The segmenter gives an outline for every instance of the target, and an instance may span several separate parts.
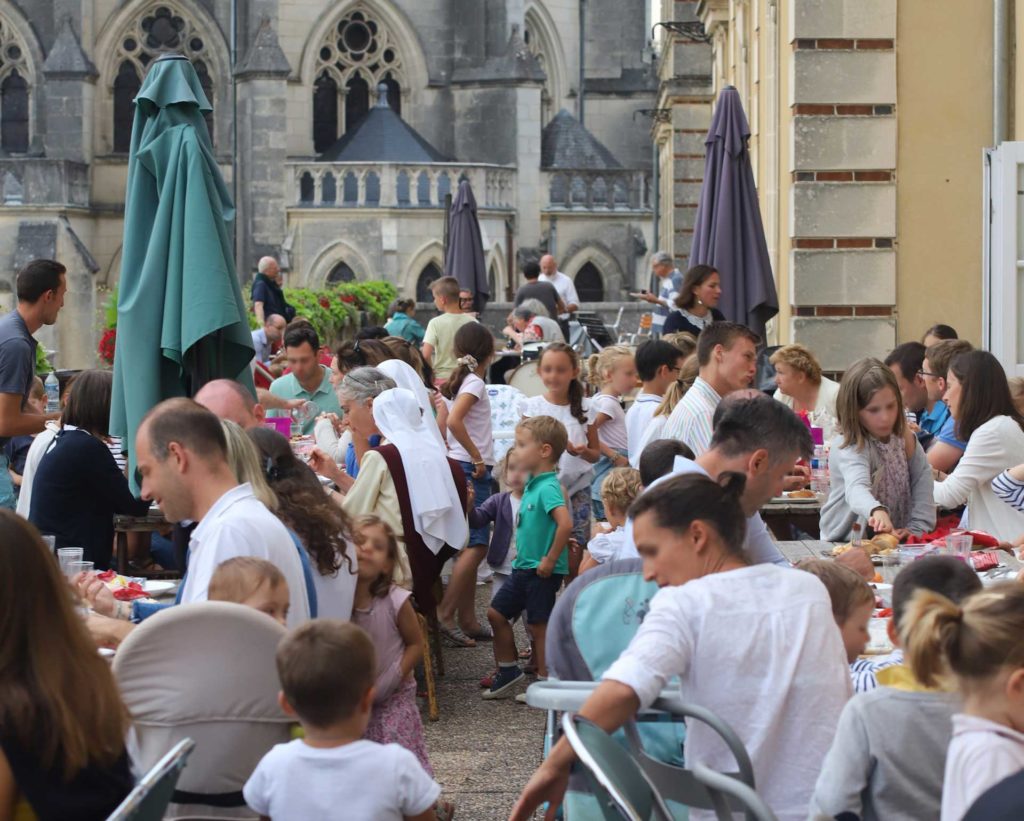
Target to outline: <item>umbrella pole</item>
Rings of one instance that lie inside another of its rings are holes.
[[[445,264],[445,276],[452,275],[448,269],[448,255],[450,228],[451,214],[452,196],[449,192],[444,199],[445,217],[443,229],[443,253]]]

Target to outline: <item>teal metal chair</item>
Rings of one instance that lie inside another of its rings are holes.
[[[734,817],[732,808],[739,806],[743,808],[748,819],[756,821],[777,821],[776,816],[759,795],[748,785],[728,775],[720,773],[700,764],[694,764],[693,774],[697,781],[708,791],[717,817],[719,821],[732,821]]]
[[[161,821],[170,803],[180,775],[195,745],[191,739],[186,738],[180,741],[151,768],[138,782],[132,791],[107,819],[107,821]]]
[[[557,603],[548,624],[546,646],[551,681],[534,683],[527,691],[527,704],[548,711],[545,740],[545,755],[558,738],[557,712],[576,712],[596,686],[596,682],[629,644],[649,610],[649,602],[658,590],[654,583],[643,581],[641,559],[610,561],[581,575],[570,584]],[[712,711],[682,701],[672,683],[653,706],[612,736],[624,750],[629,750],[651,784],[660,792],[675,821],[688,818],[688,808],[714,809],[710,794],[685,766],[684,753],[685,731],[684,720],[701,720],[717,732],[737,760],[737,772],[729,774],[754,788],[753,768],[748,754],[737,734]],[[575,770],[563,803],[564,816],[572,821],[601,818],[588,781]]]
[[[653,818],[659,821],[672,821],[673,815],[653,785],[630,754],[614,739],[603,730],[584,718],[568,712],[562,716],[562,731],[583,767],[587,782],[605,821],[649,821]]]

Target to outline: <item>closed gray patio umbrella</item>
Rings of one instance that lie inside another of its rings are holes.
[[[706,141],[705,173],[697,213],[689,265],[707,264],[719,271],[722,283],[722,297],[719,307],[727,319],[744,324],[764,339],[766,322],[778,313],[778,299],[761,218],[748,147],[750,130],[736,87],[729,86],[721,90]]]
[[[462,180],[450,209],[448,243],[446,251],[445,268],[446,275],[456,277],[461,288],[473,291],[476,310],[482,311],[490,296],[481,232],[477,215],[477,206],[469,181]]]

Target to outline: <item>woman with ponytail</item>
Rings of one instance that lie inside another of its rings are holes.
[[[768,564],[750,565],[744,551],[745,517],[741,501],[746,479],[742,474],[725,472],[715,480],[696,474],[677,475],[644,492],[630,507],[635,540],[642,559],[644,576],[662,588],[651,599],[637,634],[578,713],[610,733],[653,702],[672,679],[677,676],[684,700],[710,709],[735,730],[750,755],[758,790],[779,819],[805,820],[818,771],[851,688],[843,642],[833,620],[830,600],[824,586],[811,575]],[[512,813],[512,819],[526,819],[543,800],[558,805],[574,755],[564,739],[558,743],[530,781]],[[736,763],[713,729],[694,721],[687,727],[686,756],[722,773],[734,769]]]
[[[449,457],[459,463],[475,494],[475,504],[481,504],[491,496],[491,471],[495,465],[490,405],[485,382],[486,373],[495,351],[494,337],[485,325],[474,322],[459,327],[454,338],[456,367],[440,390],[444,405],[438,421],[446,435]],[[468,547],[459,554],[444,597],[437,610],[443,634],[456,646],[475,646],[475,639],[491,639],[491,630],[480,623],[475,611],[475,590],[476,572],[486,553],[489,537],[489,528],[470,528]]]
[[[545,388],[544,394],[527,399],[520,406],[521,417],[548,416],[555,418],[565,426],[568,434],[568,445],[559,462],[558,477],[569,498],[573,517],[572,537],[580,545],[586,544],[590,535],[591,495],[590,487],[593,480],[594,466],[601,454],[595,419],[595,410],[590,400],[586,399],[583,385],[580,379],[580,359],[575,350],[565,343],[551,343],[544,348],[538,361],[538,371]]]
[[[977,592],[959,605],[932,591],[920,591],[910,605],[902,635],[906,658],[917,679],[927,686],[952,683],[963,698],[963,711],[953,715],[953,734],[947,754],[942,799],[941,821],[960,821],[975,802],[987,789],[1024,769],[1024,585],[1011,581]]]

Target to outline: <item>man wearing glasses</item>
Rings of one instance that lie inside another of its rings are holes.
[[[908,421],[926,451],[934,439],[950,417],[950,411],[940,397],[933,397],[928,390],[922,371],[924,370],[925,347],[922,343],[914,341],[899,345],[886,357],[885,363],[893,373],[899,386],[905,409],[913,414],[913,419],[908,413]]]

